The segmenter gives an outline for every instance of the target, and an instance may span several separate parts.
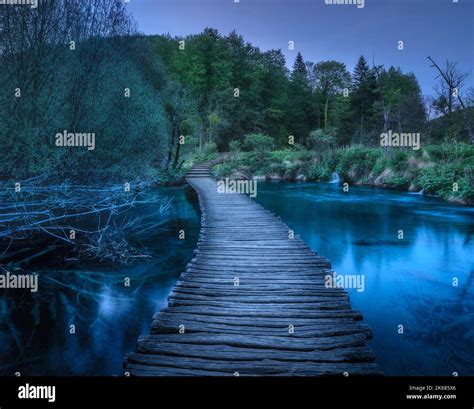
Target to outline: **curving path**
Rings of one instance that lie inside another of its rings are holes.
[[[347,293],[341,289],[327,289],[324,285],[324,276],[330,272],[330,262],[309,249],[299,237],[289,239],[289,229],[279,218],[244,195],[218,193],[216,180],[210,174],[211,163],[204,163],[194,167],[187,176],[187,181],[198,193],[202,215],[200,236],[195,254],[170,295],[168,307],[154,315],[150,334],[139,338],[135,352],[126,357],[124,368],[133,375],[166,376],[195,375],[199,376],[272,375],[328,375],[381,374],[366,341],[372,336],[369,327],[359,322],[363,316],[351,308]]]

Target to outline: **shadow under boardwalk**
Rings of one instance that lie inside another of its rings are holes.
[[[356,375],[381,374],[367,341],[371,336],[370,327],[359,322],[363,317],[351,308],[348,296],[344,290],[324,287],[324,276],[330,272],[330,262],[309,249],[299,237],[289,238],[289,229],[279,218],[244,195],[218,193],[216,181],[210,174],[210,162],[193,167],[186,180],[198,193],[201,209],[201,231],[195,256],[180,277],[169,298],[169,306],[154,315],[150,335],[140,337],[135,351],[126,357],[124,367],[131,375],[166,376],[194,375],[198,376],[311,375]]]

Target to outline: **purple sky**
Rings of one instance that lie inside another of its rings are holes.
[[[344,62],[350,71],[362,53],[371,64],[374,56],[376,64],[400,66],[405,72],[410,71],[415,73],[425,94],[432,94],[436,74],[425,59],[430,54],[440,65],[447,59],[457,61],[462,71],[471,71],[473,66],[474,44],[474,0],[458,0],[458,4],[450,0],[365,0],[365,7],[360,9],[353,5],[326,5],[324,0],[241,0],[237,3],[232,0],[130,0],[128,7],[137,21],[139,31],[148,34],[160,34],[183,35],[199,33],[206,27],[214,27],[225,35],[234,29],[248,41],[263,50],[282,49],[287,58],[287,64],[290,68],[298,51],[302,53],[304,59],[316,62],[331,59]],[[399,51],[397,47],[399,39],[405,42],[405,51]],[[467,82],[467,86],[474,86],[474,69]],[[295,51],[288,50],[288,44],[290,40],[295,42]]]

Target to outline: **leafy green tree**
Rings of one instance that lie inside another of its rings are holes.
[[[387,70],[377,67],[378,86],[380,99],[374,103],[374,110],[383,121],[383,131],[394,130],[401,132],[411,132],[420,131],[424,128],[426,120],[426,115],[424,103],[420,88],[415,76],[411,73],[407,74],[402,73],[400,68],[391,67]]]
[[[260,60],[259,69],[257,73],[261,91],[260,96],[261,106],[263,110],[263,127],[266,134],[270,135],[281,145],[287,143],[288,139],[288,133],[286,121],[286,109],[288,101],[288,90],[289,84],[288,73],[284,56],[280,50],[269,50],[261,55]]]
[[[336,128],[327,128],[325,129],[320,129],[310,132],[310,138],[311,142],[314,149],[320,151],[324,151],[335,147],[336,141]]]
[[[328,120],[330,105],[334,100],[338,94],[342,94],[345,89],[349,90],[351,77],[344,64],[334,61],[324,61],[313,66],[313,77],[316,90],[321,94],[324,105],[323,109],[324,113],[324,128],[328,128]]]

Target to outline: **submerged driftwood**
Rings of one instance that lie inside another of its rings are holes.
[[[142,228],[139,217],[130,217],[129,210],[138,204],[155,203],[157,197],[145,197],[144,192],[150,184],[138,181],[132,183],[126,182],[104,183],[99,174],[95,179],[81,175],[57,175],[44,175],[18,182],[3,183],[1,196],[0,215],[0,263],[23,266],[57,250],[66,259],[106,261],[127,264],[138,258],[148,257],[130,246],[127,240],[127,233],[136,228]],[[170,200],[164,200],[159,203],[159,212],[163,211],[170,207]]]

